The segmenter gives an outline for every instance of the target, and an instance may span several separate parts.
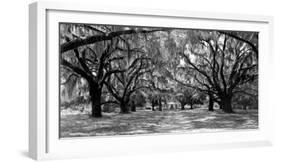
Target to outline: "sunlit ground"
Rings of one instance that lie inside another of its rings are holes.
[[[93,136],[129,135],[138,134],[165,133],[179,133],[202,132],[211,132],[231,130],[252,129],[258,129],[258,110],[234,110],[237,112],[233,114],[227,114],[220,111],[222,110],[216,110],[212,112],[207,111],[206,108],[199,108],[191,110],[166,110],[162,111],[140,110],[129,114],[109,113],[103,113],[103,118],[93,118],[86,114],[72,114],[62,113],[61,118],[60,127],[61,137],[70,137]]]

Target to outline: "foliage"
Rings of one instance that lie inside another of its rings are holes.
[[[181,109],[184,110],[187,103],[192,110],[194,104],[202,104],[208,101],[209,110],[213,112],[213,106],[216,101],[226,113],[233,113],[233,108],[249,104],[252,107],[257,107],[258,71],[258,33],[254,32],[228,31],[203,30],[191,29],[176,29],[122,26],[80,24],[60,23],[60,75],[61,99],[68,100],[67,102],[79,102],[74,99],[83,96],[87,98],[87,102],[91,103],[93,117],[102,117],[102,112],[115,111],[115,107],[122,113],[129,113],[136,110],[137,106],[151,105],[152,110],[156,110],[156,106],[160,112],[170,102],[177,102],[181,104]]]

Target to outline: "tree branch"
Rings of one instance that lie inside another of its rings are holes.
[[[72,64],[65,60],[66,59],[61,58],[61,65],[62,65],[68,68],[82,77],[89,81],[90,80],[92,79],[87,73],[78,67],[73,66]]]
[[[164,31],[168,29],[147,30],[135,30],[131,29],[133,30],[127,30],[117,31],[111,32],[107,34],[97,35],[87,37],[84,39],[77,39],[61,44],[60,49],[60,53],[62,53],[79,47],[82,46],[89,44],[91,44],[102,41],[110,40],[114,38],[122,35],[135,34],[141,33],[144,34],[159,31]]]
[[[59,84],[64,85],[68,83],[72,77],[78,77],[76,78],[80,77],[75,73],[71,73],[64,82],[63,82]]]
[[[227,35],[236,39],[243,42],[247,43],[249,46],[250,44],[250,46],[255,53],[258,54],[258,48],[251,42],[238,36],[226,31],[218,31],[221,33]]]

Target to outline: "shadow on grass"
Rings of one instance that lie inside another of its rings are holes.
[[[136,134],[159,133],[184,132],[191,132],[209,129],[209,133],[213,130],[229,130],[250,129],[254,129],[258,128],[258,112],[256,111],[246,112],[240,111],[233,114],[227,114],[217,110],[213,112],[206,111],[206,109],[192,109],[194,110],[174,111],[150,111],[142,110],[128,114],[106,113],[105,112],[103,118],[93,118],[86,114],[66,115],[61,116],[61,124],[60,129],[62,137],[96,136],[109,135],[123,135]]]

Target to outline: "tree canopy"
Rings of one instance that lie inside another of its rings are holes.
[[[252,106],[258,95],[257,87],[258,77],[258,33],[254,32],[186,29],[122,26],[60,23],[60,86],[65,90],[61,92],[61,96],[72,96],[73,91],[80,91],[75,96],[87,96],[85,101],[91,103],[92,113],[92,117],[102,117],[103,106],[109,104],[113,104],[120,108],[120,113],[128,113],[136,110],[137,100],[145,102],[143,105],[151,105],[153,111],[155,106],[158,106],[158,110],[162,111],[164,105],[169,105],[169,102],[179,103],[184,111],[184,106],[188,104],[192,110],[194,104],[208,104],[208,110],[212,111],[214,103],[217,103],[221,109],[228,113],[232,113],[235,105],[244,105],[247,101]]]

